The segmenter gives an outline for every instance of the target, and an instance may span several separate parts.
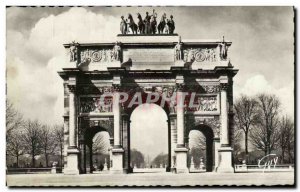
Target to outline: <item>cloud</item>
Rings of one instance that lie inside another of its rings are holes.
[[[114,42],[119,30],[120,15],[130,12],[135,13],[137,7],[123,8],[114,7],[110,8],[99,7],[91,8],[74,7],[65,9],[55,8],[9,8],[7,12],[7,85],[8,96],[24,114],[27,118],[40,119],[45,122],[58,123],[62,122],[63,102],[62,81],[56,72],[68,66],[68,58],[62,44],[75,40],[79,42]],[[235,85],[234,94],[244,93],[249,95],[265,91],[276,93],[281,100],[283,108],[293,115],[293,64],[293,22],[292,18],[293,12],[291,8],[254,8],[194,7],[190,8],[186,7],[156,7],[159,13],[165,12],[173,14],[176,19],[176,31],[186,38],[199,38],[197,37],[218,38],[226,31],[226,37],[230,38],[233,42],[230,54],[240,71],[235,78]],[[217,13],[216,15],[207,18],[208,13]],[[150,8],[145,7],[138,11],[144,12]],[[187,20],[191,30],[186,30]],[[201,25],[197,25],[201,17]],[[262,73],[257,75],[257,70]]]
[[[119,31],[117,24],[120,20],[111,16],[107,17],[100,14],[96,14],[83,8],[73,8],[65,12],[57,15],[50,15],[39,20],[30,31],[29,35],[13,30],[8,30],[7,35],[7,93],[8,97],[24,115],[27,118],[34,119],[38,119],[46,123],[62,123],[63,107],[63,84],[62,80],[57,73],[64,67],[68,67],[69,63],[67,61],[68,58],[64,49],[63,44],[75,40],[79,42],[100,42],[102,41],[115,42],[115,35]],[[115,31],[113,34],[111,31]]]
[[[294,113],[294,81],[287,82],[285,86],[278,88],[273,87],[266,79],[264,75],[260,74],[258,74],[253,76],[246,80],[245,84],[242,87],[236,86],[234,90],[234,94],[235,98],[241,95],[242,94],[250,96],[253,96],[261,93],[274,94],[278,97],[281,103],[281,107],[283,114],[283,115],[287,114],[293,117]]]

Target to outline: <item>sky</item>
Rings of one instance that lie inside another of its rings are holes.
[[[63,124],[63,91],[62,80],[57,73],[64,67],[68,67],[68,58],[62,44],[75,40],[80,43],[87,42],[115,41],[116,35],[120,33],[119,29],[120,17],[129,13],[135,14],[139,12],[144,17],[146,11],[151,12],[154,8],[160,17],[164,12],[168,16],[173,14],[176,26],[175,33],[180,34],[183,40],[188,39],[220,39],[224,36],[233,43],[229,50],[230,59],[235,68],[239,69],[239,73],[234,77],[234,97],[237,98],[240,94],[253,95],[262,92],[272,93],[278,96],[282,104],[282,114],[294,116],[294,28],[292,7],[90,7],[32,8],[11,7],[6,9],[6,39],[7,97],[26,118],[37,119],[44,123],[51,124]]]
[[[144,154],[145,161],[149,157],[150,161],[154,159],[158,155],[162,153],[167,154],[168,150],[168,133],[167,116],[164,110],[159,106],[155,104],[142,104],[134,110],[131,116],[130,134],[130,146],[132,149],[136,149]]]

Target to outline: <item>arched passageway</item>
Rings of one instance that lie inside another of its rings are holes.
[[[160,172],[164,171],[169,170],[170,164],[170,152],[169,154],[170,146],[168,117],[163,108],[155,104],[150,104],[146,103],[138,106],[133,110],[130,116],[129,147],[129,166],[131,170],[130,172]]]
[[[86,173],[92,173],[96,171],[104,171],[110,169],[111,165],[111,156],[110,152],[111,148],[110,143],[110,138],[109,134],[106,129],[103,128],[99,126],[93,126],[86,130],[85,134],[84,145],[83,172]]]
[[[195,127],[193,128],[195,129],[190,130],[189,135],[189,152],[188,165],[190,168],[190,172],[197,171],[202,171],[211,172],[213,169],[213,141],[214,135],[212,130],[209,126],[203,125],[199,125]]]

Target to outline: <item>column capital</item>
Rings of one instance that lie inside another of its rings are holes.
[[[228,83],[220,83],[220,90],[223,91],[227,91],[228,87],[229,87]]]
[[[183,91],[185,88],[186,87],[184,83],[176,83],[176,87],[177,91]]]
[[[68,87],[69,91],[73,93],[77,92],[76,91],[76,85],[70,85],[69,83]]]
[[[114,90],[114,91],[119,92],[121,88],[121,85],[119,84],[114,84],[112,85]]]

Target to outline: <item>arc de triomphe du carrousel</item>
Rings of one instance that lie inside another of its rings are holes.
[[[152,27],[151,22],[141,27],[125,21],[122,17],[121,26],[121,34],[117,35],[117,42],[106,41],[108,42],[94,43],[74,42],[64,45],[70,59],[71,68],[64,68],[57,73],[63,78],[64,96],[64,174],[78,174],[87,173],[87,151],[91,149],[92,141],[95,134],[102,131],[108,132],[110,137],[110,160],[107,161],[110,173],[128,173],[132,172],[130,152],[130,117],[135,108],[144,103],[158,104],[166,112],[168,119],[168,162],[166,170],[178,173],[184,173],[189,172],[188,162],[189,140],[188,135],[191,130],[200,130],[206,138],[206,171],[219,173],[234,172],[232,157],[233,113],[233,78],[239,71],[232,66],[229,57],[229,50],[232,43],[223,38],[214,40],[206,40],[200,39],[186,40],[174,32],[171,23],[168,30]]]

